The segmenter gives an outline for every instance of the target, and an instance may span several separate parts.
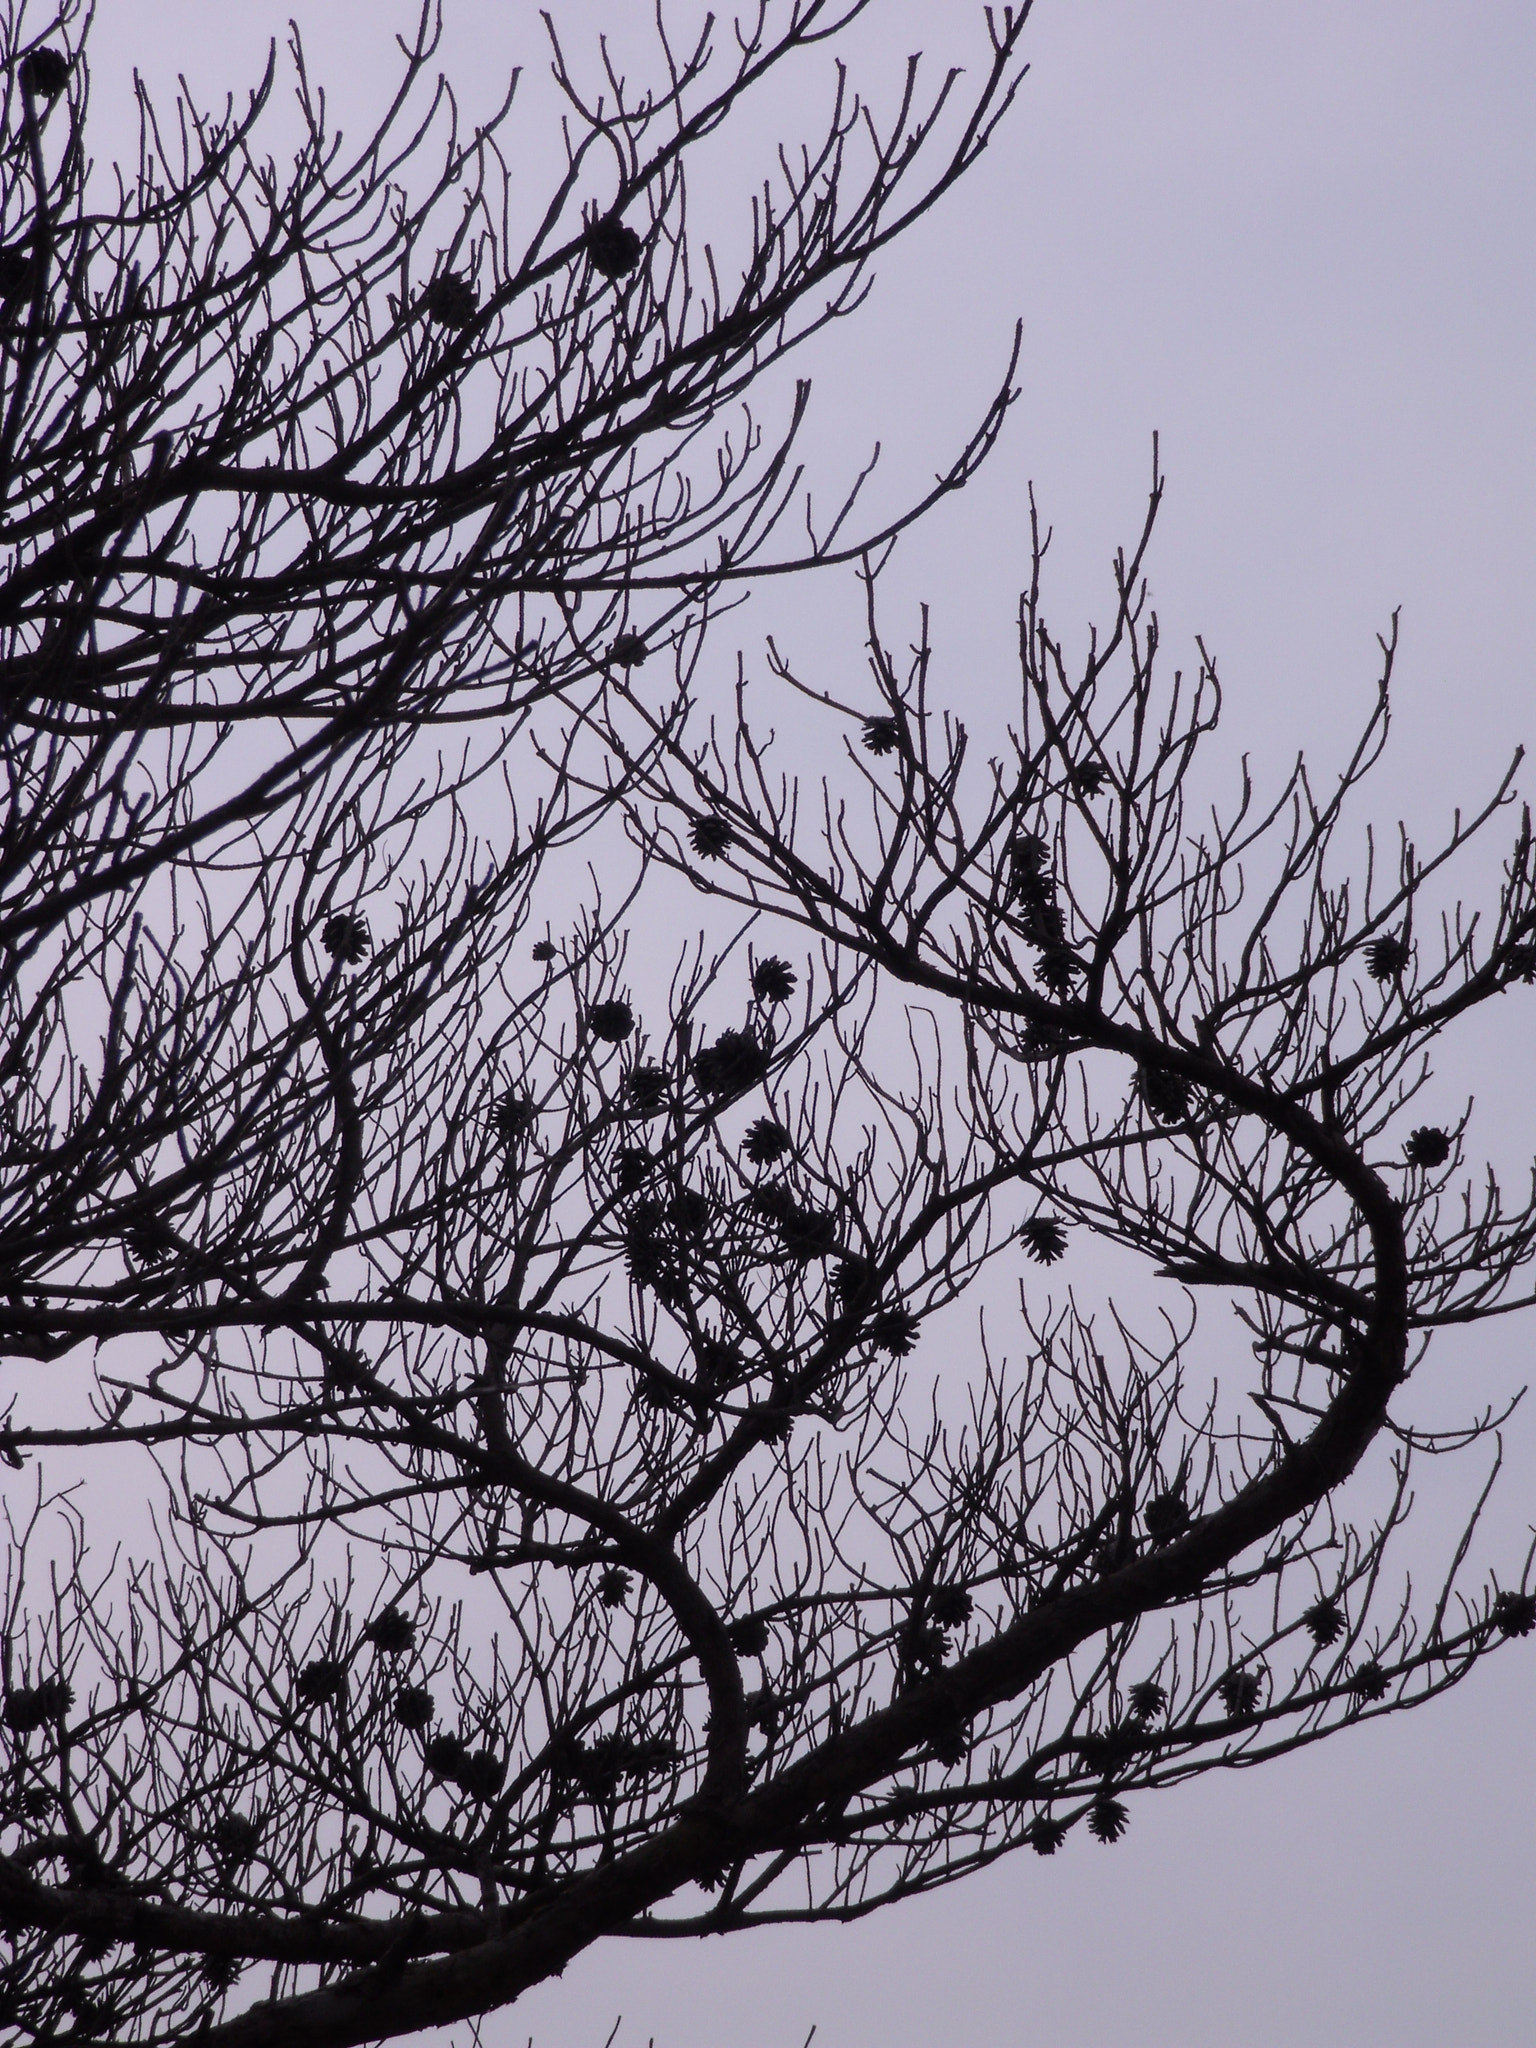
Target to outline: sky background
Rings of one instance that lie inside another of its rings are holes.
[[[1378,821],[1407,817],[1425,844],[1483,794],[1536,723],[1529,608],[1535,523],[1536,13],[1525,0],[1291,0],[1040,0],[1029,44],[1033,71],[989,160],[887,264],[859,320],[816,349],[811,445],[831,489],[879,438],[889,502],[930,477],[980,413],[1023,317],[1022,394],[990,469],[902,552],[899,601],[932,600],[940,696],[978,724],[1005,707],[1029,479],[1055,532],[1048,607],[1072,645],[1105,602],[1110,555],[1138,529],[1155,428],[1170,483],[1151,575],[1165,641],[1188,662],[1202,633],[1228,686],[1228,746],[1278,775],[1301,743],[1324,764],[1339,758],[1371,701],[1379,634],[1402,607],[1394,750],[1375,786]],[[1536,2004],[1536,1641],[1515,1645],[1448,1701],[1279,1763],[1135,1801],[1129,1836],[1111,1852],[1079,1830],[1055,1860],[1022,1857],[960,1888],[853,1928],[600,1948],[482,2030],[488,2048],[598,2048],[622,2013],[617,2048],[799,2048],[814,2023],[818,2047],[1287,2048],[1291,2043],[1496,2048],[1530,2041]],[[290,9],[267,0],[102,0],[93,51],[97,155],[120,148],[132,66],[164,90],[181,70],[203,98],[246,85]],[[1445,1118],[1476,1092],[1475,1144],[1529,1162],[1531,1016],[1510,1011],[1446,1050]],[[299,0],[313,73],[360,115],[379,103],[392,75],[390,34],[415,18],[411,0]],[[848,580],[830,579],[727,620],[710,665],[721,679],[773,629],[800,660],[861,672],[857,614]],[[879,0],[848,52],[854,79],[885,101],[908,50],[945,62],[981,54],[972,0]],[[532,0],[449,0],[444,62],[473,113],[518,60],[543,70],[544,35]],[[815,134],[827,83],[813,67],[715,154],[703,211],[729,222],[785,132]],[[1437,1371],[1465,1407],[1522,1382],[1531,1326],[1442,1343]],[[1515,1422],[1492,1536],[1507,1569],[1536,1508],[1536,1413]],[[644,47],[640,0],[550,0],[573,56],[605,29]],[[548,99],[535,86],[518,137],[518,170],[535,183],[558,161]]]

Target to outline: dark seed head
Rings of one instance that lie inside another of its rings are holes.
[[[734,842],[734,834],[729,821],[716,815],[708,814],[694,819],[689,828],[689,841],[695,853],[702,858],[719,858],[729,851]]]
[[[1166,1690],[1155,1680],[1145,1680],[1132,1685],[1128,1696],[1129,1714],[1134,1721],[1145,1723],[1155,1718],[1165,1710],[1167,1702]]]
[[[9,302],[31,295],[37,282],[38,270],[36,258],[33,252],[25,246],[13,244],[0,249],[0,300]]]
[[[443,272],[431,281],[423,294],[422,304],[428,315],[440,325],[451,330],[459,330],[472,323],[478,310],[477,292],[471,281],[453,272]]]
[[[1043,950],[1036,962],[1035,970],[1037,977],[1048,992],[1059,999],[1064,999],[1070,994],[1075,981],[1084,971],[1082,962],[1066,946],[1052,945]]]
[[[1410,1164],[1420,1167],[1431,1168],[1444,1164],[1452,1150],[1450,1136],[1442,1129],[1435,1127],[1419,1127],[1412,1132],[1405,1146],[1405,1152]]]
[[[1046,839],[1038,833],[1023,833],[1014,837],[1007,850],[1016,888],[1022,886],[1026,877],[1042,875],[1049,855],[1049,848]]]
[[[1090,1832],[1102,1843],[1112,1844],[1122,1837],[1128,1826],[1128,1811],[1121,1802],[1109,1796],[1099,1796],[1090,1810],[1088,1822]]]
[[[1398,935],[1387,935],[1370,942],[1365,949],[1365,960],[1368,973],[1380,983],[1396,979],[1407,967],[1410,955],[1407,943]]]
[[[1083,796],[1092,797],[1100,794],[1108,780],[1108,769],[1099,761],[1085,761],[1075,765],[1071,771],[1071,779],[1076,790]]]
[[[839,1302],[845,1305],[855,1302],[868,1291],[873,1282],[875,1269],[869,1260],[859,1255],[850,1255],[839,1261],[832,1278],[832,1293]]]
[[[1067,1247],[1066,1227],[1056,1217],[1042,1214],[1028,1220],[1021,1226],[1020,1237],[1035,1260],[1044,1265],[1049,1265],[1062,1258]]]
[[[1026,1838],[1036,1853],[1042,1856],[1054,1855],[1065,1841],[1068,1831],[1065,1824],[1048,1815],[1040,1815],[1035,1818],[1028,1829]]]
[[[627,1193],[637,1191],[655,1171],[655,1162],[652,1156],[644,1147],[632,1145],[621,1147],[615,1158],[615,1177],[620,1190]]]
[[[748,1615],[741,1618],[728,1626],[727,1635],[732,1649],[742,1656],[760,1656],[766,1651],[769,1641],[769,1631],[766,1621],[755,1615]]]
[[[634,1030],[634,1017],[630,1005],[622,1000],[609,1000],[593,1005],[588,1012],[588,1026],[594,1037],[606,1043],[618,1044],[628,1038]]]
[[[615,639],[610,650],[610,658],[612,662],[627,669],[643,664],[648,657],[648,645],[640,635],[627,630]]]
[[[433,1696],[424,1687],[404,1687],[395,1697],[392,1709],[394,1718],[399,1725],[411,1731],[421,1731],[431,1724],[435,1714]]]
[[[920,1319],[903,1305],[896,1305],[879,1311],[868,1324],[868,1337],[878,1349],[896,1358],[907,1357],[914,1348],[920,1328]]]
[[[337,1659],[322,1658],[313,1660],[304,1666],[297,1675],[295,1690],[300,1700],[307,1704],[319,1704],[332,1699],[341,1693],[345,1685],[345,1668]]]
[[[1316,1603],[1303,1614],[1302,1619],[1317,1646],[1325,1647],[1337,1641],[1344,1631],[1346,1623],[1343,1611],[1335,1600],[1325,1599]]]
[[[666,1106],[669,1078],[665,1070],[653,1064],[636,1066],[626,1079],[626,1094],[631,1107],[643,1117],[655,1116]]]
[[[1159,1122],[1176,1123],[1189,1115],[1190,1084],[1180,1077],[1160,1069],[1144,1067],[1138,1068],[1138,1086],[1142,1101],[1150,1114]]]
[[[1498,1593],[1492,1608],[1492,1619],[1499,1633],[1506,1638],[1529,1636],[1536,1627],[1536,1596],[1508,1591]]]
[[[356,966],[367,957],[371,949],[371,936],[367,918],[361,914],[342,912],[329,916],[322,927],[321,942],[326,952],[343,965]]]
[[[746,1135],[743,1149],[749,1161],[757,1165],[768,1165],[778,1160],[789,1150],[791,1141],[788,1132],[771,1118],[760,1118],[750,1127]]]
[[[481,1750],[467,1755],[456,1774],[460,1786],[474,1798],[483,1802],[492,1800],[501,1789],[506,1777],[506,1761],[489,1750]]]
[[[585,231],[584,244],[593,268],[610,281],[630,274],[638,264],[643,250],[640,235],[616,215],[611,214],[594,220]]]
[[[876,716],[865,721],[862,730],[862,743],[867,750],[877,756],[883,756],[893,751],[899,743],[900,731],[898,721],[892,716]]]
[[[151,1215],[142,1218],[128,1229],[124,1240],[129,1250],[142,1265],[151,1266],[161,1264],[176,1252],[177,1246],[174,1232],[164,1217]]]
[[[964,1722],[958,1720],[941,1727],[930,1736],[928,1746],[930,1754],[940,1763],[950,1768],[958,1767],[964,1760],[969,1748],[967,1729]]]
[[[1236,1718],[1251,1714],[1257,1707],[1261,1689],[1260,1674],[1246,1670],[1235,1669],[1226,1673],[1220,1681],[1217,1690],[1229,1716]]]
[[[413,1648],[416,1635],[416,1622],[397,1607],[391,1606],[379,1614],[364,1630],[364,1636],[380,1652],[391,1655],[404,1654]]]
[[[1372,1702],[1381,1700],[1387,1692],[1389,1682],[1386,1674],[1378,1661],[1371,1659],[1356,1667],[1350,1681],[1351,1690],[1363,1701]]]
[[[535,942],[531,949],[530,956],[537,964],[548,964],[556,958],[556,947],[550,940],[546,939]]]
[[[1155,1543],[1166,1543],[1174,1540],[1185,1532],[1190,1524],[1190,1510],[1182,1496],[1174,1492],[1165,1492],[1150,1499],[1144,1511],[1144,1520],[1149,1534]]]
[[[964,1626],[971,1618],[974,1604],[971,1594],[962,1586],[951,1584],[935,1587],[929,1599],[929,1611],[936,1622],[943,1628],[956,1628]]]
[[[31,51],[21,61],[19,70],[22,81],[37,97],[50,102],[65,90],[72,62],[67,55],[51,47],[44,46]]]
[[[618,1567],[611,1566],[604,1569],[598,1578],[598,1594],[603,1605],[609,1609],[625,1607],[631,1584],[630,1574]]]
[[[775,957],[769,957],[758,963],[752,977],[753,992],[759,1001],[776,1004],[787,1002],[793,994],[797,983],[797,975],[787,962]]]
[[[230,1990],[238,1981],[242,1971],[242,1963],[231,1955],[209,1955],[201,1962],[199,1973],[202,1981],[211,1991],[222,1992]]]
[[[260,1842],[262,1831],[261,1823],[247,1816],[236,1813],[225,1813],[216,1821],[213,1830],[213,1841],[220,1858],[233,1865],[243,1865],[253,1856]]]
[[[709,1046],[701,1049],[693,1063],[693,1075],[701,1090],[709,1097],[716,1098],[739,1095],[761,1082],[769,1070],[769,1052],[748,1032],[728,1028]]]
[[[455,1779],[468,1759],[467,1746],[458,1735],[445,1733],[430,1740],[425,1747],[424,1758],[428,1770],[438,1779]]]

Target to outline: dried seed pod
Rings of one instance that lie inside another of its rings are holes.
[[[1146,1723],[1164,1712],[1167,1705],[1167,1696],[1164,1687],[1155,1680],[1142,1680],[1130,1687],[1128,1698],[1129,1713],[1132,1719],[1139,1723]]]
[[[928,1747],[930,1754],[940,1763],[949,1768],[957,1767],[964,1761],[969,1749],[967,1724],[959,1718],[942,1726],[929,1737]]]
[[[321,1658],[310,1661],[300,1670],[295,1681],[295,1691],[300,1701],[310,1705],[320,1704],[335,1698],[344,1690],[346,1678],[345,1666],[337,1659]]]
[[[1065,1824],[1048,1815],[1039,1815],[1032,1822],[1026,1833],[1026,1838],[1036,1854],[1044,1856],[1054,1855],[1065,1841],[1068,1830]]]
[[[19,75],[25,87],[37,97],[51,103],[66,88],[72,60],[65,54],[51,47],[43,46],[32,50],[23,57],[19,66]]]
[[[702,858],[716,859],[727,853],[735,842],[735,836],[730,824],[726,819],[710,814],[693,819],[689,829],[689,841],[695,853]]]
[[[769,1631],[766,1621],[755,1615],[748,1615],[740,1618],[727,1626],[727,1637],[732,1649],[742,1656],[760,1656],[766,1651],[769,1641]]]
[[[1387,1692],[1389,1683],[1387,1675],[1378,1661],[1373,1658],[1359,1665],[1350,1678],[1350,1688],[1361,1701],[1374,1702],[1381,1700]]]
[[[797,975],[787,962],[776,957],[769,957],[758,963],[752,977],[752,991],[759,1001],[775,1004],[786,1003],[792,996],[797,984]]]
[[[1107,1795],[1102,1795],[1094,1801],[1089,1814],[1088,1823],[1089,1829],[1096,1839],[1105,1844],[1117,1843],[1128,1827],[1128,1813],[1123,1803]]]
[[[1021,1226],[1019,1235],[1036,1261],[1044,1265],[1049,1265],[1062,1258],[1067,1247],[1066,1229],[1062,1222],[1054,1216],[1042,1214],[1028,1220]]]
[[[728,1028],[709,1046],[702,1049],[693,1062],[693,1076],[703,1093],[712,1098],[737,1096],[757,1085],[765,1078],[770,1065],[768,1050],[749,1032]]]
[[[942,1628],[956,1628],[964,1626],[971,1618],[974,1605],[970,1592],[961,1585],[949,1584],[935,1587],[929,1597],[929,1612]]]
[[[635,1028],[633,1011],[628,1003],[620,999],[598,1002],[590,1008],[587,1014],[588,1027],[594,1037],[606,1043],[619,1044],[629,1037]]]
[[[5,1724],[16,1733],[27,1733],[61,1719],[74,1701],[73,1689],[66,1681],[58,1678],[44,1681],[35,1686],[14,1688],[7,1696],[4,1711]]]
[[[1449,1158],[1452,1148],[1450,1136],[1441,1128],[1425,1126],[1414,1130],[1405,1144],[1405,1153],[1410,1164],[1421,1168],[1431,1168],[1441,1165]]]
[[[505,1760],[487,1748],[467,1755],[456,1773],[457,1781],[470,1796],[481,1802],[488,1802],[496,1797],[505,1782],[507,1765]]]
[[[622,1608],[626,1605],[631,1585],[631,1575],[619,1567],[609,1566],[602,1571],[597,1582],[599,1598],[604,1606],[610,1609]]]
[[[393,1717],[400,1726],[408,1730],[419,1732],[430,1725],[435,1716],[435,1706],[431,1693],[424,1688],[413,1686],[404,1688],[395,1696],[392,1706]]]
[[[902,1303],[880,1310],[869,1322],[867,1335],[875,1347],[893,1357],[902,1358],[911,1354],[920,1330],[920,1319]]]
[[[24,245],[11,244],[0,249],[0,301],[7,303],[32,296],[39,274],[36,255]]]
[[[643,1186],[656,1169],[656,1161],[643,1146],[629,1145],[620,1148],[615,1159],[614,1169],[616,1182],[622,1192],[633,1193]]]
[[[784,1252],[793,1259],[808,1262],[830,1256],[836,1250],[836,1226],[834,1218],[825,1212],[791,1203],[790,1208],[777,1219],[778,1236]]]
[[[424,1752],[424,1760],[429,1771],[440,1780],[455,1780],[469,1757],[467,1746],[459,1735],[446,1733],[427,1742]]]
[[[1401,975],[1408,965],[1410,954],[1408,945],[1402,937],[1394,934],[1381,937],[1366,945],[1365,960],[1368,973],[1378,982],[1390,981]]]
[[[1075,980],[1085,971],[1082,961],[1065,946],[1052,945],[1043,950],[1036,962],[1035,971],[1038,979],[1048,992],[1059,1000],[1069,997]]]
[[[322,928],[321,943],[325,951],[342,965],[356,966],[368,957],[372,943],[367,917],[358,913],[340,912],[328,916]]]
[[[1025,832],[1015,836],[1008,845],[1008,856],[1015,888],[1027,888],[1029,877],[1041,877],[1049,856],[1049,847],[1045,838],[1039,833]]]
[[[1189,1114],[1191,1085],[1181,1077],[1159,1068],[1140,1066],[1137,1071],[1137,1085],[1143,1104],[1155,1120],[1165,1123],[1174,1123],[1184,1120]]]
[[[221,1860],[233,1866],[243,1865],[253,1857],[261,1839],[262,1825],[256,1820],[236,1812],[229,1812],[221,1815],[215,1823],[212,1832],[214,1846]]]
[[[869,1290],[874,1280],[875,1268],[871,1261],[859,1255],[850,1254],[839,1261],[832,1278],[831,1289],[835,1298],[845,1305],[855,1301]]]
[[[1244,1717],[1254,1712],[1257,1706],[1261,1689],[1261,1679],[1259,1674],[1250,1670],[1234,1669],[1225,1674],[1218,1684],[1217,1691],[1229,1716],[1236,1718]]]
[[[401,1655],[414,1648],[416,1633],[416,1622],[397,1607],[391,1606],[384,1610],[365,1627],[363,1635],[378,1651],[390,1655]]]
[[[750,1127],[746,1135],[743,1148],[748,1161],[757,1165],[767,1165],[776,1162],[790,1149],[791,1142],[789,1133],[771,1118],[760,1118]]]
[[[643,637],[632,631],[626,631],[618,636],[611,645],[609,658],[615,664],[627,669],[643,664],[648,657],[649,649]]]
[[[661,1112],[666,1104],[669,1086],[669,1077],[665,1070],[655,1064],[644,1064],[632,1069],[626,1080],[625,1088],[627,1099],[636,1112],[643,1117],[653,1116]]]
[[[591,265],[604,277],[612,281],[627,275],[637,267],[642,253],[642,243],[639,234],[613,213],[596,219],[586,229],[583,240]]]
[[[478,311],[477,290],[470,280],[453,272],[443,272],[431,281],[422,295],[421,304],[428,315],[440,325],[451,330],[460,330],[472,323]]]
[[[893,751],[900,741],[900,727],[895,717],[885,715],[870,718],[864,722],[861,736],[864,747],[875,756],[883,756]]]
[[[549,939],[536,941],[529,954],[533,961],[539,964],[548,964],[557,957],[557,949]]]
[[[1108,780],[1108,771],[1103,763],[1091,760],[1075,764],[1069,773],[1074,787],[1080,795],[1091,798],[1101,793]]]
[[[518,1091],[509,1091],[499,1102],[494,1113],[494,1123],[497,1136],[505,1145],[513,1146],[527,1136],[537,1117],[537,1107],[530,1097]]]
[[[1143,1517],[1148,1533],[1155,1543],[1161,1544],[1175,1540],[1189,1528],[1191,1519],[1189,1507],[1183,1497],[1178,1492],[1166,1491],[1148,1501]]]
[[[1325,1599],[1316,1603],[1303,1614],[1302,1619],[1318,1647],[1326,1647],[1337,1641],[1344,1631],[1346,1624],[1344,1613],[1334,1599]]]
[[[1536,1628],[1536,1595],[1505,1591],[1498,1594],[1493,1604],[1491,1618],[1499,1633],[1506,1638],[1525,1637]]]

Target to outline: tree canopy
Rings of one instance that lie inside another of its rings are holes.
[[[1008,729],[975,760],[922,610],[888,589],[899,534],[970,475],[1003,430],[1013,371],[924,501],[864,524],[857,476],[797,542],[810,390],[774,376],[827,322],[858,316],[874,264],[974,166],[1016,92],[1028,7],[977,10],[965,71],[912,63],[894,112],[868,107],[832,60],[869,0],[771,0],[683,51],[660,35],[654,86],[554,50],[564,157],[520,129],[515,83],[489,121],[462,122],[425,10],[386,114],[361,148],[335,136],[297,38],[239,112],[141,106],[138,163],[92,167],[82,21],[6,19],[0,135],[0,622],[7,781],[0,891],[0,1336],[6,1531],[0,2003],[17,2039],[352,2044],[491,2013],[613,1934],[679,1938],[866,1913],[1081,1828],[1112,1846],[1139,1796],[1430,1700],[1536,1621],[1528,1555],[1487,1581],[1468,1570],[1469,1530],[1414,1600],[1389,1568],[1417,1455],[1496,1438],[1486,1407],[1438,1436],[1417,1423],[1408,1388],[1468,1325],[1529,1306],[1536,1197],[1505,1198],[1466,1125],[1416,1121],[1415,1101],[1468,1018],[1536,983],[1536,874],[1513,767],[1438,848],[1357,852],[1363,788],[1388,739],[1395,622],[1359,738],[1338,772],[1242,777],[1214,806],[1205,763],[1223,702],[1215,660],[1170,675],[1145,584],[1162,474],[1079,667],[1047,610],[1047,534],[1035,522]],[[820,139],[781,151],[750,211],[739,276],[687,230],[687,172],[766,80],[797,65],[827,89]],[[759,679],[722,690],[722,615],[748,581],[842,567],[867,597],[866,682],[851,692],[845,648],[809,674],[770,643]],[[281,174],[261,141],[280,76],[295,83],[302,141]],[[1140,1268],[1163,1287],[1160,1318],[1117,1310],[1101,1281]],[[1194,1333],[1208,1294],[1242,1319],[1214,1369]]]

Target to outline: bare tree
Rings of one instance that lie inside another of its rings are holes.
[[[716,749],[689,727],[702,627],[745,572],[794,566],[768,550],[791,489],[791,453],[711,426],[798,337],[857,302],[867,260],[974,162],[1011,92],[1024,9],[988,12],[988,65],[961,109],[952,78],[881,130],[840,97],[829,138],[759,210],[743,290],[691,296],[682,163],[768,70],[828,42],[864,9],[802,1],[754,15],[717,90],[701,43],[651,99],[587,101],[558,57],[576,140],[548,214],[516,241],[495,125],[459,146],[446,87],[409,112],[433,46],[425,17],[391,119],[361,156],[339,158],[299,66],[304,147],[280,188],[244,119],[185,119],[104,212],[91,212],[78,46],[10,24],[4,246],[9,606],[0,1332],[7,1361],[1,1998],[15,2038],[346,2044],[490,2013],[606,1935],[672,1937],[863,1912],[1084,1824],[1112,1843],[1133,1790],[1273,1753],[1442,1690],[1536,1617],[1524,1578],[1459,1594],[1465,1544],[1427,1613],[1372,1610],[1419,1436],[1390,1407],[1430,1328],[1519,1306],[1534,1214],[1447,1202],[1461,1133],[1398,1129],[1431,1039],[1536,966],[1528,830],[1520,829],[1495,918],[1452,923],[1433,962],[1421,937],[1451,856],[1503,811],[1509,784],[1445,852],[1353,897],[1326,857],[1385,732],[1386,697],[1333,797],[1305,781],[1201,837],[1184,798],[1218,695],[1213,669],[1162,695],[1137,555],[1121,564],[1115,625],[1075,682],[1029,593],[1019,741],[969,797],[959,729],[929,724],[927,645],[899,672],[870,618],[876,699],[840,708],[783,668],[829,720],[854,719],[870,811],[859,826],[840,783],[811,830],[741,706]],[[1028,1289],[1022,1364],[980,1343],[972,1375],[926,1373],[925,1337],[964,1328],[973,1281],[1071,1257],[1090,1233],[1249,1304],[1260,1421],[1199,1385],[1181,1312],[1158,1335]],[[1397,1476],[1377,1525],[1351,1528],[1334,1496],[1379,1436]],[[701,890],[747,917],[658,962]],[[844,507],[803,559],[875,558]],[[441,118],[445,169],[426,200],[400,192]],[[959,483],[996,433],[1006,390],[942,487]]]
[[[753,726],[745,684],[732,717],[695,739],[687,690],[660,715],[627,689],[611,700],[614,748],[635,772],[626,802],[639,846],[727,906],[798,929],[848,977],[861,962],[958,1056],[954,1092],[918,1109],[911,1156],[973,1259],[1011,1240],[1025,1261],[1076,1277],[1062,1296],[1020,1288],[1029,1358],[1010,1373],[982,1346],[977,1373],[921,1426],[899,1402],[879,1409],[878,1443],[858,1439],[816,1509],[839,1541],[817,1595],[848,1603],[826,1648],[815,1706],[798,1666],[773,1695],[814,1716],[777,1783],[758,1781],[736,1807],[741,1854],[721,1902],[676,1928],[851,1916],[952,1879],[1022,1844],[1051,1855],[1078,1821],[1108,1844],[1128,1825],[1125,1797],[1214,1767],[1247,1766],[1443,1692],[1499,1645],[1536,1629],[1530,1552],[1500,1584],[1461,1585],[1508,1414],[1472,1400],[1457,1427],[1429,1429],[1413,1413],[1432,1338],[1531,1308],[1536,1192],[1510,1202],[1469,1150],[1471,1110],[1452,1128],[1412,1120],[1447,1038],[1484,1006],[1536,983],[1536,858],[1513,764],[1486,801],[1427,856],[1399,826],[1395,855],[1350,859],[1360,790],[1387,744],[1397,621],[1384,639],[1374,704],[1342,769],[1320,787],[1304,761],[1268,793],[1243,769],[1232,801],[1209,808],[1201,770],[1223,701],[1214,659],[1167,679],[1143,571],[1163,491],[1154,442],[1154,480],[1139,542],[1116,558],[1113,614],[1075,670],[1045,615],[1040,520],[1017,624],[1021,690],[1006,749],[968,773],[966,730],[936,702],[926,607],[908,659],[887,644],[876,595],[886,556],[865,561],[870,697],[851,703],[768,647],[772,675],[828,723],[806,748],[823,759],[839,735],[849,767],[810,802]],[[1488,1447],[1477,1503],[1426,1601],[1387,1578],[1389,1544],[1406,1519],[1415,1457]],[[1089,1314],[1081,1254],[1120,1250],[1177,1291],[1151,1342],[1109,1304]],[[918,1317],[935,1301],[922,1261],[929,1211],[875,1249],[858,1309],[898,1295]],[[1197,1292],[1214,1289],[1246,1327],[1252,1355],[1191,1364]],[[802,1843],[749,1831],[791,1813],[816,1847],[800,1903],[773,1888]],[[1469,908],[1453,887],[1470,866],[1478,893]],[[1485,842],[1507,831],[1501,870]]]

